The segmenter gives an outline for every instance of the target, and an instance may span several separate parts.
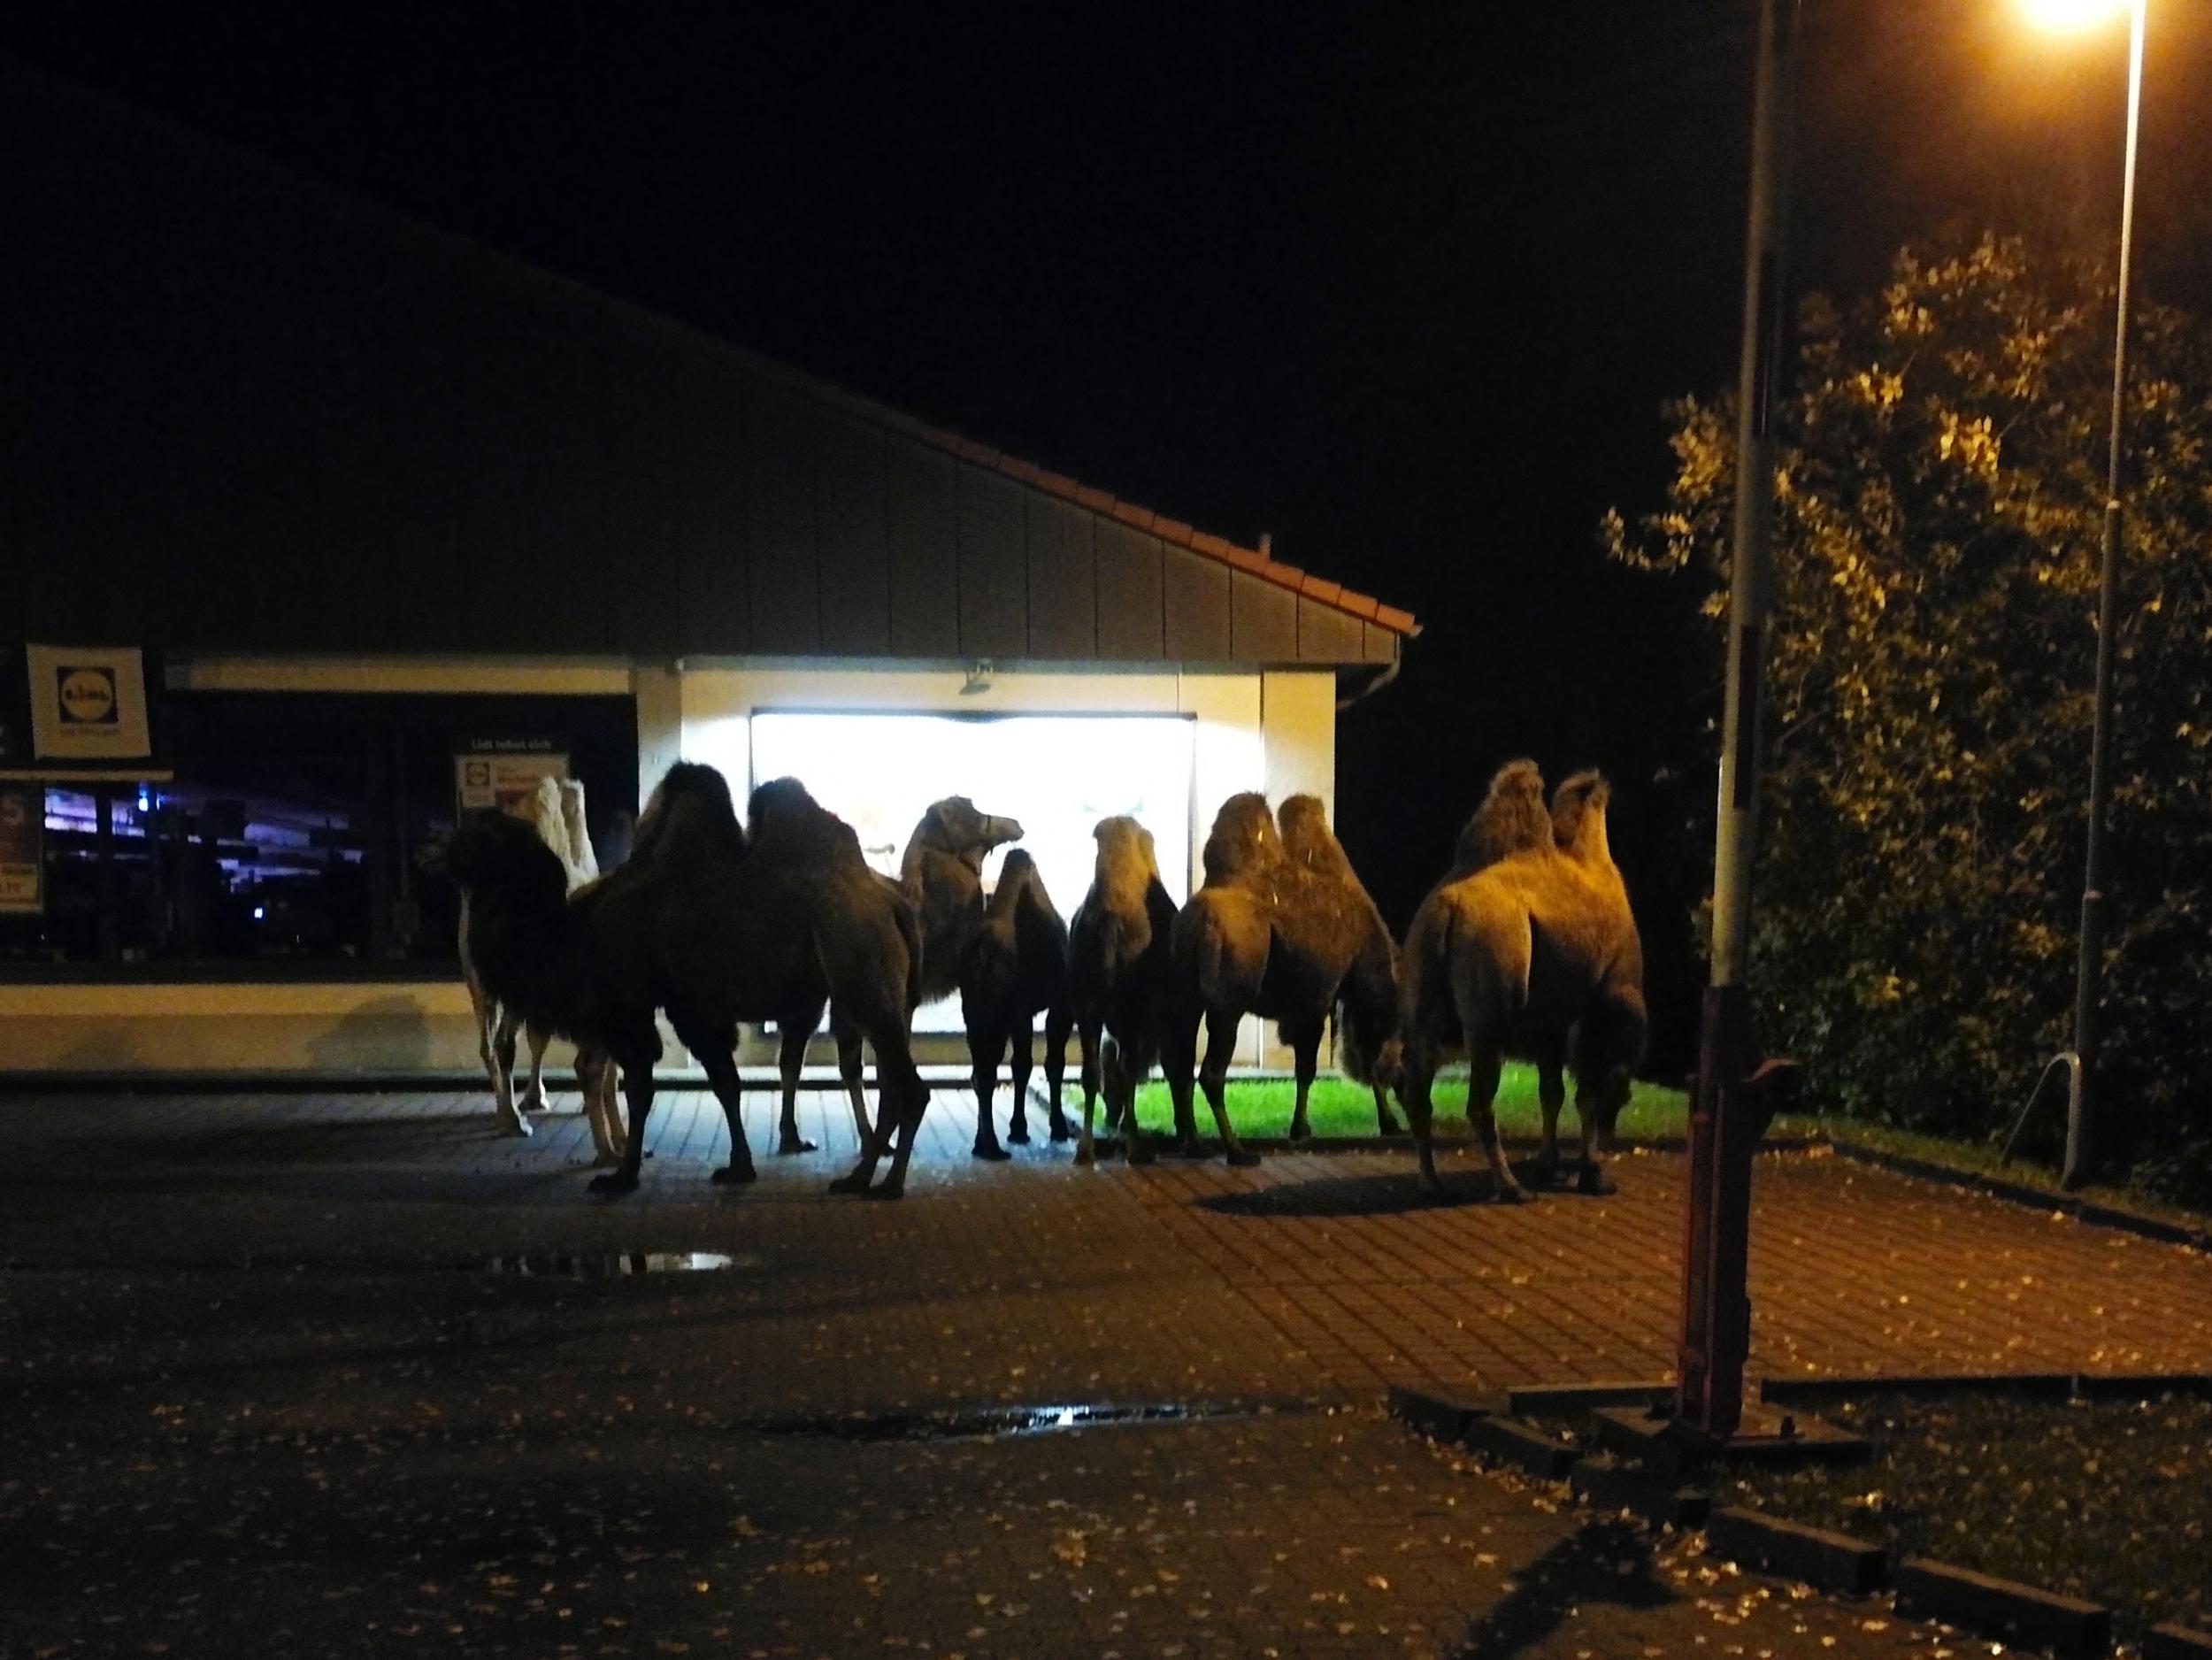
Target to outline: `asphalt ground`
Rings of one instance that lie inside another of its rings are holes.
[[[1449,1161],[1454,1203],[1424,1200],[1402,1153],[1274,1156],[1253,1171],[1177,1162],[1080,1170],[1041,1141],[1003,1166],[972,1162],[958,1092],[940,1090],[905,1200],[887,1204],[826,1195],[851,1151],[841,1101],[810,1094],[802,1119],[824,1152],[763,1163],[749,1189],[706,1180],[726,1155],[718,1111],[696,1094],[668,1097],[641,1192],[614,1202],[588,1194],[589,1147],[568,1096],[528,1141],[500,1140],[475,1095],[20,1097],[0,1102],[12,1153],[0,1204],[0,1656],[128,1654],[1355,1655],[1964,1654],[1967,1646],[1867,1604],[1802,1596],[1646,1541],[1542,1487],[1470,1470],[1380,1415],[1391,1382],[1479,1390],[1526,1382],[1664,1376],[1671,1365],[1684,1171],[1671,1155],[1623,1158],[1617,1195],[1492,1206],[1472,1161]],[[1754,1229],[1755,1369],[1772,1373],[2204,1369],[2212,1356],[2212,1263],[2188,1251],[1809,1154],[1759,1161]]]

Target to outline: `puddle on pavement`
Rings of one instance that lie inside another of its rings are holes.
[[[739,1267],[740,1258],[717,1251],[664,1252],[631,1251],[550,1255],[532,1254],[493,1258],[487,1265],[489,1272],[504,1275],[576,1280],[604,1280],[655,1274],[716,1272]]]
[[[555,1280],[602,1280],[656,1275],[712,1272],[761,1266],[760,1257],[710,1251],[603,1251],[521,1253],[503,1256],[408,1259],[248,1254],[229,1257],[158,1260],[93,1259],[52,1262],[0,1261],[0,1272],[101,1272],[215,1273],[250,1272],[374,1274],[472,1273]]]
[[[936,1413],[856,1415],[770,1420],[750,1426],[766,1434],[812,1436],[855,1441],[893,1441],[1001,1438],[1113,1426],[1171,1424],[1271,1416],[1322,1409],[1303,1403],[1294,1406],[1220,1403],[1067,1403],[979,1409]]]

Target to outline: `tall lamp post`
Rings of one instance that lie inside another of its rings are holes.
[[[2072,1046],[2059,1060],[2069,1071],[2068,1126],[2061,1186],[2071,1190],[2087,1176],[2095,1131],[2095,1070],[2106,919],[2105,827],[2108,811],[2118,570],[2123,547],[2123,465],[2132,229],[2147,0],[2022,0],[2032,17],[2049,27],[2079,27],[2103,21],[2125,4],[2131,18],[2127,109],[2116,288],[2116,313],[2099,595],[2089,809]]]

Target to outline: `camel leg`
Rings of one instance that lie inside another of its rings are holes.
[[[863,1085],[862,1037],[858,1030],[840,1020],[833,1009],[832,1029],[837,1049],[840,1072],[853,1115],[857,1145],[866,1148],[880,1134],[888,1134],[889,1121],[887,1115],[879,1114],[879,1122],[872,1124],[866,1106]]]
[[[1260,1162],[1258,1155],[1243,1147],[1235,1134],[1225,1110],[1225,1074],[1237,1034],[1238,1017],[1233,1014],[1210,1012],[1207,1017],[1208,1045],[1200,1079],[1220,1134],[1228,1164],[1240,1167],[1256,1165]]]
[[[995,1022],[986,1018],[968,1021],[968,1039],[972,1061],[972,1085],[976,1103],[976,1131],[972,1148],[972,1157],[980,1159],[1002,1162],[1012,1157],[1000,1143],[995,1126],[995,1098],[998,1062],[1006,1044],[1005,1035]]]
[[[500,1009],[492,1044],[493,1053],[495,1106],[502,1129],[509,1134],[527,1137],[533,1133],[531,1126],[518,1112],[513,1092],[513,1071],[520,1019],[511,1009]]]
[[[1073,1018],[1061,1005],[1048,1010],[1043,1060],[1049,1108],[1049,1140],[1056,1144],[1071,1139],[1072,1130],[1064,1105],[1066,1044]]]
[[[618,1164],[622,1156],[622,1139],[614,1114],[614,1068],[611,1059],[603,1051],[585,1044],[578,1049],[576,1068],[584,1109],[595,1147],[595,1166],[608,1167]]]
[[[1088,1166],[1094,1162],[1095,1153],[1093,1132],[1094,1112],[1100,1086],[1100,1023],[1087,1018],[1077,1023],[1080,1056],[1080,1080],[1083,1096],[1082,1123],[1073,1163]],[[1108,1130],[1111,1129],[1112,1103],[1110,1098]]]
[[[1537,1049],[1534,1057],[1537,1069],[1542,1126],[1542,1147],[1537,1175],[1541,1185],[1550,1186],[1556,1180],[1559,1162],[1557,1123],[1565,1098],[1563,1046],[1548,1041]]]
[[[812,1035],[811,1029],[802,1031],[795,1025],[787,1025],[780,1034],[779,1059],[781,1087],[781,1111],[777,1152],[780,1157],[817,1151],[816,1144],[800,1137],[796,1123],[796,1098],[803,1073],[807,1046]]]
[[[717,1034],[721,1041],[699,1041],[679,1032],[687,1048],[698,1057],[713,1091],[725,1113],[731,1145],[730,1162],[710,1173],[712,1182],[727,1185],[751,1183],[758,1175],[747,1141],[741,1117],[742,1080],[734,1061],[736,1034],[733,1029]]]
[[[1390,1110],[1384,1087],[1379,1083],[1370,1083],[1376,1109],[1379,1135],[1388,1137],[1402,1134],[1405,1131]]]
[[[1576,1102],[1582,1141],[1581,1166],[1578,1181],[1578,1191],[1593,1195],[1607,1195],[1617,1191],[1613,1182],[1604,1175],[1601,1162],[1598,1126],[1605,1095],[1616,1090],[1625,1100],[1628,1080],[1606,1078],[1594,1082],[1578,1076]]]
[[[1294,1113],[1287,1137],[1295,1143],[1310,1138],[1311,1133],[1308,1116],[1310,1091],[1317,1070],[1318,1049],[1323,1034],[1323,1022],[1317,1020],[1311,1023],[1287,1024],[1285,1034],[1294,1051],[1295,1093]]]
[[[864,1141],[854,1171],[829,1184],[831,1192],[894,1199],[902,1195],[907,1170],[930,1093],[914,1064],[902,1030],[897,1026],[879,1027],[874,1041],[879,1077],[879,1134]],[[897,1140],[891,1172],[881,1186],[871,1187],[876,1164],[891,1142],[887,1130],[896,1109]]]
[[[1494,1176],[1495,1200],[1500,1203],[1516,1203],[1525,1197],[1503,1156],[1494,1111],[1494,1098],[1502,1071],[1502,1056],[1496,1045],[1483,1042],[1471,1029],[1467,1035],[1470,1068],[1468,1113],[1471,1132],[1481,1147]]]
[[[1187,1157],[1200,1155],[1193,1103],[1193,1085],[1196,1064],[1197,1030],[1203,1011],[1194,1009],[1187,1011],[1177,1011],[1169,1013],[1163,1040],[1162,1064],[1171,1093],[1179,1150]]]
[[[529,1059],[528,1084],[516,1104],[519,1111],[526,1113],[544,1111],[547,1105],[542,1080],[543,1058],[552,1035],[550,1030],[530,1023],[525,1027]]]
[[[592,1192],[618,1195],[636,1190],[655,1087],[652,1068],[660,1053],[659,1037],[649,1020],[641,1030],[627,1034],[627,1040],[612,1049],[612,1057],[619,1066],[628,1110],[628,1124],[620,1168],[602,1172],[589,1183]]]
[[[1447,1193],[1435,1167],[1432,1131],[1433,1111],[1432,1090],[1434,1068],[1425,1049],[1409,1043],[1406,1046],[1403,1073],[1398,1090],[1415,1141],[1421,1175],[1426,1187],[1436,1195],[1442,1198]]]
[[[1032,1020],[1025,1016],[1010,1033],[1009,1067],[1012,1102],[1008,1141],[1017,1145],[1027,1145],[1031,1141],[1027,1119],[1027,1091],[1033,1067],[1034,1029]]]

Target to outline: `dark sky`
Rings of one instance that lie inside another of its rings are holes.
[[[1650,506],[1666,470],[1660,400],[1732,380],[1738,320],[1754,0],[1574,0],[1574,4],[1170,7],[526,4],[18,4],[0,18],[1,49],[719,333],[982,440],[1241,541],[1271,530],[1278,555],[1415,610],[1426,625],[1398,686],[1345,718],[1340,738],[1340,821],[1387,911],[1402,922],[1497,761],[1527,751],[1557,772],[1596,762],[1618,780],[1616,838],[1660,958],[1676,959],[1701,851],[1677,828],[1710,779],[1694,769],[1717,669],[1675,595],[1603,565],[1594,534],[1601,510]],[[2124,28],[2069,42],[2023,38],[2012,0],[1811,0],[1795,250],[1801,282],[1851,293],[1877,281],[1897,243],[1952,215],[2000,221],[2040,213],[2101,228],[2116,221]],[[2204,304],[2212,163],[2195,94],[2212,74],[2212,7],[2154,0],[2147,99],[2145,264],[2168,294]]]

